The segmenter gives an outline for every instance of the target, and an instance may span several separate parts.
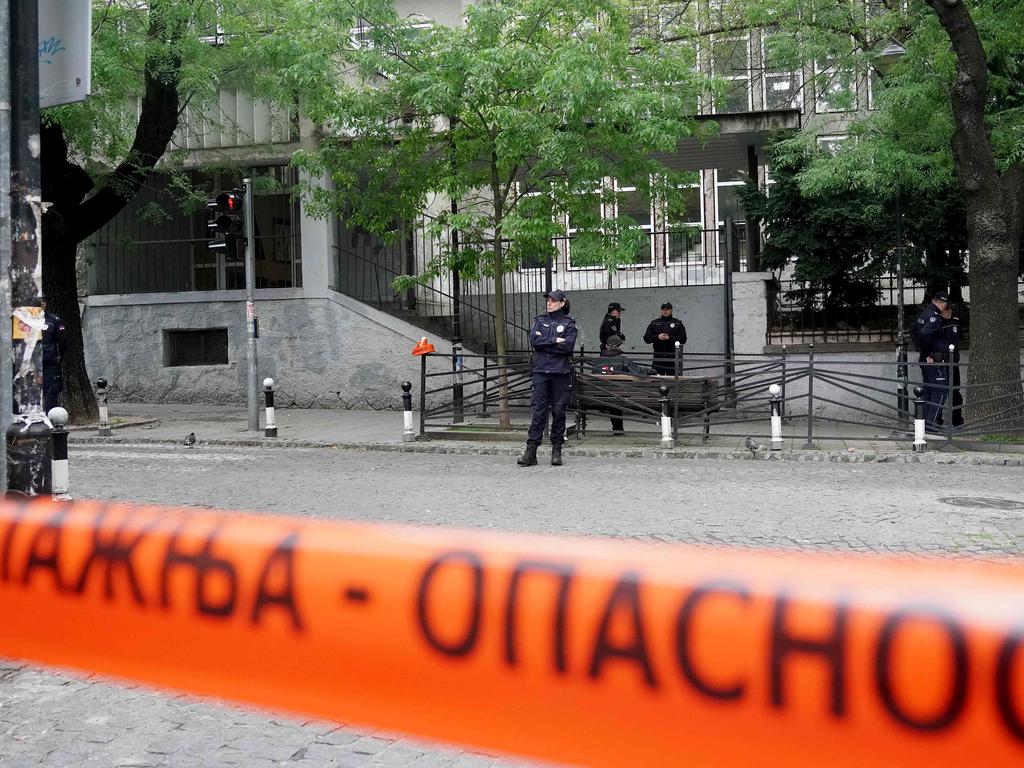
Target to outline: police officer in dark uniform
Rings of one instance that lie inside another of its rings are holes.
[[[948,345],[944,340],[942,328],[942,313],[949,304],[949,297],[944,291],[934,293],[931,301],[919,314],[916,321],[915,334],[926,398],[925,419],[928,425],[935,427],[939,425],[939,418],[948,388],[946,366],[933,364],[946,362],[948,351]]]
[[[65,325],[59,317],[47,311],[47,301],[44,297],[41,302],[44,313],[45,324],[43,328],[41,341],[43,364],[43,396],[44,414],[59,405],[59,398],[62,388],[61,363],[66,352],[66,334]]]
[[[551,415],[551,465],[562,466],[562,446],[565,434],[566,413],[571,394],[571,359],[578,334],[575,320],[568,314],[569,304],[566,294],[558,289],[545,294],[547,301],[547,313],[536,317],[529,334],[533,349],[532,370],[532,419],[524,452],[516,462],[521,466],[537,465],[537,453],[549,412]]]
[[[621,347],[624,340],[621,336],[614,335],[607,338],[607,348],[603,355],[592,362],[592,372],[599,375],[618,374],[625,374],[641,376],[651,375],[655,373],[654,369],[636,362],[622,353]],[[621,410],[610,406],[600,409],[609,414],[613,435],[624,435],[624,424]]]
[[[943,348],[947,356],[946,362],[948,363],[949,347],[953,346],[952,359],[954,365],[952,369],[952,422],[954,427],[962,426],[964,422],[962,413],[963,399],[961,388],[961,374],[959,366],[961,341],[960,326],[960,319],[954,315],[952,304],[948,304],[941,314]],[[940,411],[938,423],[942,423],[943,415]]]
[[[613,302],[608,304],[608,310],[602,322],[599,333],[600,339],[600,349],[603,355],[607,349],[607,341],[610,336],[618,336],[625,340],[625,335],[622,331],[621,320],[621,314],[624,308],[617,302]]]
[[[685,345],[687,338],[686,330],[682,322],[673,316],[673,307],[670,302],[666,302],[661,305],[661,316],[651,321],[644,335],[644,342],[653,345],[653,366],[657,373],[663,375],[675,375],[675,344],[677,340],[681,345]]]

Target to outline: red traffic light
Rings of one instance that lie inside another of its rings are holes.
[[[238,213],[242,211],[244,204],[244,200],[242,196],[235,192],[225,191],[217,195],[216,200],[216,207],[220,210],[230,213]]]

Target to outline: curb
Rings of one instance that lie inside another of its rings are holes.
[[[812,451],[807,450],[779,452],[701,449],[621,448],[574,447],[567,441],[564,453],[568,457],[647,459],[670,459],[791,462],[845,464],[851,463],[862,464],[881,463],[1023,467],[1024,457],[1012,458],[1003,455],[983,454],[972,452],[954,453],[938,451],[924,453]],[[456,455],[515,456],[521,452],[520,446],[459,445],[435,443],[315,441],[272,439],[217,439],[201,441],[200,447],[253,447],[271,449],[295,448]],[[68,443],[75,445],[145,445],[178,447],[182,444],[177,439],[94,437],[84,438],[72,436]]]

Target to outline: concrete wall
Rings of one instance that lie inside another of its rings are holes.
[[[92,378],[106,377],[112,384],[111,396],[114,401],[231,404],[243,405],[246,401],[245,316],[244,292],[235,291],[222,292],[89,297],[84,317],[87,362]],[[400,382],[411,379],[419,393],[420,362],[409,353],[423,332],[414,326],[328,290],[277,289],[257,292],[259,377],[272,376],[280,385],[280,406],[387,409],[400,408]],[[164,362],[164,329],[228,328],[228,363],[224,365],[165,367]],[[450,353],[450,345],[432,338],[438,352]],[[447,360],[435,360],[434,364],[440,368]]]
[[[570,294],[571,312],[583,334],[583,342],[587,349],[596,349],[599,344],[599,329],[610,301],[617,301],[625,307],[622,317],[622,329],[626,336],[625,351],[651,352],[651,347],[643,342],[643,335],[650,321],[660,314],[660,303],[667,301],[673,303],[673,315],[683,321],[689,338],[684,350],[688,353],[701,352],[722,353],[724,348],[725,326],[724,303],[724,285],[659,288],[641,288],[617,290],[596,290]]]
[[[771,273],[758,272],[733,273],[733,349],[736,355],[762,354],[767,336],[767,281],[771,279]]]

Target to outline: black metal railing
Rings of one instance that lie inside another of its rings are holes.
[[[866,342],[896,342],[901,331],[908,328],[927,297],[927,286],[923,283],[905,280],[902,294],[903,317],[899,317],[900,293],[896,276],[887,275],[849,281],[831,288],[812,286],[798,280],[777,280],[770,283],[768,295],[766,343],[770,345],[821,343]]]
[[[410,282],[407,288],[396,288],[396,279],[427,273],[442,260],[441,241],[424,227],[408,227],[386,240],[359,229],[349,228],[339,221],[335,260],[335,290],[440,333],[448,338],[460,337],[466,345],[479,351],[484,341],[494,344],[497,313],[494,277],[483,275],[474,279],[445,270]],[[575,252],[573,236],[552,239],[552,251],[536,259],[522,258],[520,267],[503,275],[504,323],[508,349],[526,348],[533,317],[544,312],[543,293],[555,287],[571,292],[592,290],[724,284],[726,276],[725,244],[732,248],[733,257],[730,262],[734,270],[745,270],[747,257],[745,227],[738,224],[730,228],[703,230],[688,228],[650,232],[646,247],[632,262],[610,270],[605,266],[586,264],[578,248]],[[488,251],[493,243],[478,243],[479,250]]]
[[[917,395],[937,404],[926,428],[934,448],[979,441],[1024,440],[1024,366],[974,366],[990,375],[972,377],[970,363],[941,362],[925,366],[940,372],[940,384],[929,389],[920,383],[923,376],[916,365],[902,369],[899,360],[849,361],[817,353],[812,343],[806,353],[774,355],[679,355],[673,376],[606,375],[593,370],[594,354],[577,355],[573,362],[575,423],[571,430],[578,438],[608,433],[618,422],[631,425],[629,432],[656,440],[665,397],[668,402],[674,441],[748,438],[770,439],[771,389],[775,385],[785,423],[783,437],[789,446],[814,448],[832,441],[863,441],[867,443],[903,443],[911,449]],[[504,378],[508,392],[507,409],[513,425],[502,429],[520,438],[529,419],[530,375],[528,352],[513,352],[501,366],[493,355],[464,356],[460,362],[448,355],[430,355],[422,361],[420,437],[451,436],[461,430],[496,431],[482,422],[502,409],[500,385]],[[650,355],[631,354],[629,358],[639,365],[650,364]],[[971,381],[991,378],[983,384]]]

